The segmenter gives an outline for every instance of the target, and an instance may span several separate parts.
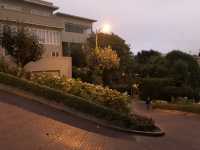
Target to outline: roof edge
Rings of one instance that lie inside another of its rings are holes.
[[[91,22],[97,22],[97,20],[92,19],[79,16],[68,14],[60,12],[57,12],[53,15],[60,16],[69,17],[77,19],[85,20]]]
[[[41,2],[41,3],[35,1],[29,0],[24,0],[24,2],[25,2],[37,5],[46,7],[51,8],[54,10],[58,10],[60,8],[58,6],[54,6],[53,3],[48,2],[44,1],[42,2],[46,2],[46,4]]]

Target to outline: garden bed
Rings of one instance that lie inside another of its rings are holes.
[[[14,87],[31,93],[37,96],[43,97],[53,102],[62,103],[66,106],[70,108],[72,108],[78,111],[106,121],[113,125],[117,126],[121,128],[124,128],[132,130],[152,132],[156,131],[156,132],[160,130],[155,126],[155,125],[153,120],[148,118],[139,116],[134,114],[128,114],[120,113],[114,110],[108,108],[101,105],[96,104],[90,101],[88,101],[83,98],[69,94],[65,93],[61,91],[50,88],[49,87],[40,85],[26,80],[20,79],[14,76],[9,75],[4,73],[0,73],[0,83]]]
[[[48,86],[48,87],[62,91],[65,93],[67,93],[78,96],[84,99],[93,103],[107,107],[111,109],[116,110],[120,113],[124,113],[126,114],[130,113],[131,107],[131,100],[130,96],[126,93],[121,93],[116,90],[111,89],[107,87],[104,87],[100,85],[91,84],[86,82],[82,82],[81,80],[73,79],[68,79],[64,77],[49,75],[51,74],[41,73],[42,74],[32,75],[30,80],[41,85]]]

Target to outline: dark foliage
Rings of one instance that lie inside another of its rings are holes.
[[[143,79],[140,86],[140,96],[143,100],[147,100],[148,96],[149,97],[152,99],[163,100],[172,101],[175,97],[175,99],[179,97],[186,97],[190,99],[194,99],[199,98],[199,93],[195,91],[195,90],[188,86],[181,86],[177,87],[175,84],[175,82],[173,79],[155,78],[145,78],[147,79]]]
[[[153,50],[149,50],[149,51],[144,50],[140,52],[139,52],[135,58],[137,63],[142,64],[148,64],[150,62],[151,58],[156,56],[160,56],[162,55],[158,52]]]
[[[2,40],[2,44],[8,53],[10,55],[13,57],[15,62],[19,67],[24,68],[25,65],[32,61],[36,61],[40,59],[42,54],[42,45],[41,45],[36,37],[29,34],[25,30],[23,27],[18,27],[18,31],[13,33],[9,27],[10,26],[5,27]]]

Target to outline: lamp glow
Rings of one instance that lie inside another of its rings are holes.
[[[111,26],[108,24],[104,24],[102,28],[102,32],[106,34],[109,34],[111,31]]]

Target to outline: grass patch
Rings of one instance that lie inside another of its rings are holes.
[[[139,116],[134,114],[128,114],[120,113],[116,110],[113,110],[108,108],[101,105],[96,104],[86,100],[83,98],[73,95],[65,93],[61,91],[50,88],[46,86],[40,85],[26,80],[20,79],[14,76],[0,72],[0,83],[18,88],[34,94],[38,96],[44,97],[50,101],[54,101],[56,102],[65,104],[66,106],[74,109],[78,111],[98,118],[106,121],[110,123],[111,124],[124,128],[141,131],[157,131],[158,129],[155,125],[153,120],[148,118]]]
[[[180,111],[193,113],[198,114],[200,114],[200,105],[198,104],[171,104],[167,103],[169,104],[154,103],[153,106],[153,108],[163,109],[170,110],[175,110]]]

